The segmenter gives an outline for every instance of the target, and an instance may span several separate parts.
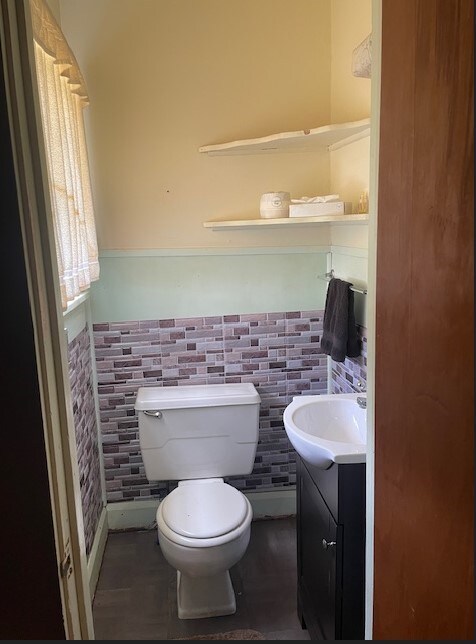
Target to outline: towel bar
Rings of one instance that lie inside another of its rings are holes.
[[[335,274],[333,269],[323,275],[319,275],[318,278],[324,280],[328,282],[333,278],[335,278]],[[362,289],[352,286],[349,288],[354,292],[359,293],[365,295],[367,295],[367,289]]]

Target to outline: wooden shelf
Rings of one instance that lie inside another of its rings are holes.
[[[266,228],[281,228],[285,229],[290,227],[311,226],[326,224],[344,224],[363,223],[368,221],[369,214],[348,214],[346,215],[333,215],[310,217],[289,217],[273,219],[268,219],[264,218],[244,220],[228,220],[207,221],[203,223],[203,227],[215,230],[248,229],[261,227]]]
[[[370,131],[370,118],[357,121],[327,125],[308,130],[304,130],[292,132],[284,132],[258,138],[240,140],[218,144],[199,147],[199,152],[212,156],[225,155],[240,155],[285,152],[306,152],[323,148],[330,150],[337,149],[352,142],[369,135]]]

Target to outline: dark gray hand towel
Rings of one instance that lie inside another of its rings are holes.
[[[329,283],[326,300],[323,324],[323,333],[321,343],[321,347],[324,353],[331,356],[336,362],[344,362],[346,356],[351,357],[358,357],[361,351],[360,340],[356,328],[354,308],[354,295],[350,288],[351,284],[342,280],[334,278]]]

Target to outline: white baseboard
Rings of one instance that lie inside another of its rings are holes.
[[[159,503],[158,499],[139,501],[134,500],[107,504],[107,523],[110,530],[149,529],[155,526],[157,509]],[[293,515],[296,513],[296,492],[294,487],[272,490],[244,492],[253,507],[253,519],[260,519]]]
[[[87,567],[89,578],[89,583],[91,598],[91,600],[94,596],[98,580],[104,552],[106,546],[108,531],[108,513],[106,507],[103,507],[93,543],[88,559]]]

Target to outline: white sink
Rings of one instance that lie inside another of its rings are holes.
[[[300,396],[294,397],[292,402],[286,408],[283,415],[285,430],[292,445],[304,460],[311,464],[323,469],[327,469],[334,463],[362,463],[366,461],[366,444],[367,416],[366,409],[361,408],[357,402],[357,398],[362,398],[366,400],[366,394],[343,394]]]

